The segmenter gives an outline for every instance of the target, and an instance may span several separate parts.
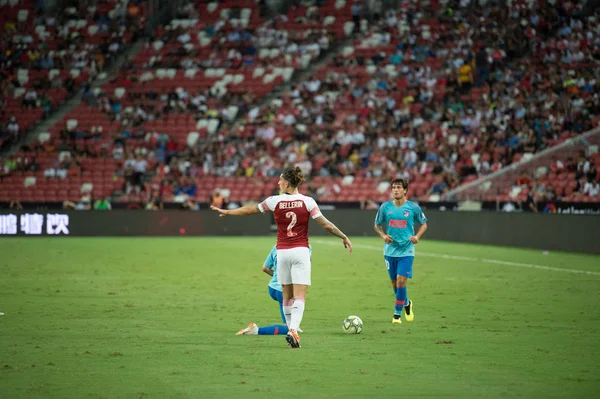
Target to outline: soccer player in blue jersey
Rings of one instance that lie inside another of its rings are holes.
[[[391,188],[393,200],[383,203],[376,214],[374,229],[384,241],[384,259],[396,297],[395,302],[395,309],[392,324],[401,324],[402,309],[404,309],[406,321],[411,323],[414,319],[413,302],[408,300],[406,283],[408,278],[412,278],[412,269],[415,252],[415,246],[427,229],[427,219],[421,209],[417,204],[406,199],[408,184],[407,179],[394,179],[391,183]],[[415,235],[415,225],[420,225]]]
[[[272,325],[264,327],[260,327],[255,323],[251,323],[245,328],[237,332],[236,335],[285,335],[288,333],[288,329],[283,309],[283,302],[282,287],[277,278],[277,251],[276,246],[274,246],[267,257],[262,267],[262,271],[271,276],[272,276],[268,286],[268,291],[271,298],[278,302],[283,325]],[[309,252],[313,251],[309,245]],[[298,332],[303,332],[300,328]]]

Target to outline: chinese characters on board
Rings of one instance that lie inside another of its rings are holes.
[[[30,214],[23,214],[19,215],[13,214],[4,214],[0,215],[0,235],[16,235],[19,233],[29,235],[69,235],[69,215],[61,214],[43,214],[34,213]]]

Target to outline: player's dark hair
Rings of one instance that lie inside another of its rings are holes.
[[[406,191],[408,188],[408,180],[403,178],[396,178],[391,181],[391,185],[392,187],[395,185],[402,185],[402,186]]]
[[[291,168],[284,171],[283,176],[284,180],[286,180],[291,186],[295,188],[299,186],[301,183],[305,181],[302,171],[300,167],[294,167],[296,168]]]

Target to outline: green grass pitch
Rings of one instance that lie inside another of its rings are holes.
[[[415,322],[391,325],[394,300],[382,258],[380,239],[355,238],[355,252],[350,257],[337,240],[328,238],[313,239],[313,283],[307,298],[301,350],[289,350],[283,336],[235,336],[235,332],[253,321],[262,326],[279,322],[278,309],[267,293],[268,276],[259,270],[274,241],[273,237],[239,238],[134,238],[4,239],[0,241],[0,313],[0,391],[0,398],[209,398],[218,397],[353,398],[445,397],[468,398],[518,397],[533,398],[572,398],[597,397],[600,388],[600,257],[596,256],[448,243],[421,241],[408,291],[415,305]],[[364,320],[364,332],[359,335],[343,335],[341,321],[352,313]]]

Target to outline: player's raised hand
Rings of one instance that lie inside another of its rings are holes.
[[[348,249],[350,255],[352,252],[352,244],[348,237],[344,237],[346,238],[343,238],[343,243],[344,247]]]
[[[211,205],[210,208],[212,210],[219,212],[219,217],[222,217],[227,216],[227,210],[222,209]]]
[[[419,242],[419,238],[417,236],[414,236],[410,237],[410,242],[414,244],[417,244]]]

